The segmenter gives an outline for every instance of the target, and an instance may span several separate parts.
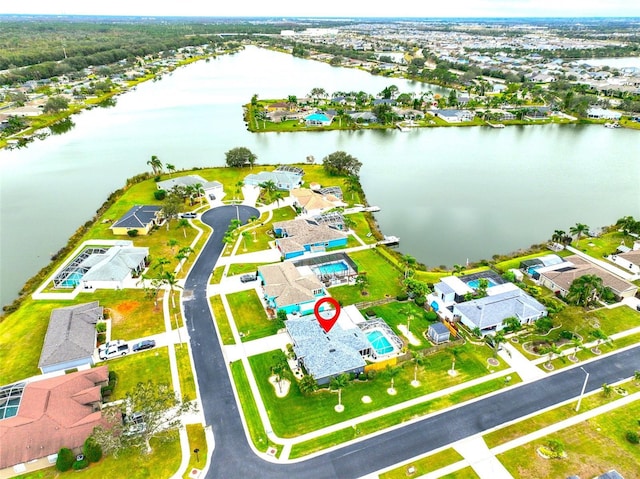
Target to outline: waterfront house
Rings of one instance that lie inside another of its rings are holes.
[[[316,301],[326,295],[324,286],[314,273],[302,274],[298,268],[291,262],[283,262],[258,267],[258,276],[263,287],[263,296],[268,308],[278,311],[282,310],[288,313],[308,313],[313,311]]]
[[[442,277],[439,282],[434,285],[434,293],[441,304],[441,305],[446,307],[458,302],[463,302],[466,295],[469,294],[473,294],[474,290],[458,277],[454,276]]]
[[[308,189],[304,188],[295,188],[291,190],[291,195],[294,199],[294,205],[299,208],[303,214],[312,216],[319,215],[329,210],[348,205],[335,195],[335,191],[329,189],[325,189],[325,194]]]
[[[299,168],[295,167],[281,166],[271,172],[263,171],[256,174],[249,174],[243,180],[245,185],[258,186],[261,184],[271,181],[275,184],[277,189],[285,191],[290,191],[301,186],[303,182],[302,178],[305,173]]]
[[[541,272],[539,281],[544,286],[558,294],[566,296],[573,281],[585,275],[595,275],[602,279],[603,286],[608,288],[620,299],[635,296],[638,290],[637,286],[602,268],[582,257],[577,255],[572,255],[564,258],[567,263],[560,269]]]
[[[474,113],[468,110],[446,109],[441,109],[437,110],[432,110],[430,113],[439,118],[440,118],[449,123],[458,123],[472,121],[474,117]]]
[[[135,205],[110,227],[114,235],[126,235],[131,231],[136,230],[138,235],[147,235],[154,226],[160,226],[162,219],[161,214],[162,206],[146,205]]]
[[[591,119],[602,119],[618,121],[621,119],[622,115],[621,113],[610,110],[597,107],[592,107],[587,110],[587,117]]]
[[[331,227],[325,224],[318,224],[312,220],[308,221],[305,219],[297,219],[274,223],[273,230],[276,236],[276,245],[285,259],[293,258],[302,255],[306,252],[321,252],[331,248],[347,246],[347,234]]]
[[[199,192],[210,198],[221,197],[223,192],[223,185],[217,181],[208,181],[198,175],[185,175],[158,182],[156,187],[160,190],[171,191],[175,188],[182,188],[193,187],[199,185],[202,190]]]
[[[640,242],[636,242],[634,245],[634,249],[622,252],[618,252],[610,256],[609,258],[612,262],[621,267],[629,271],[634,274],[640,274]]]
[[[44,341],[38,366],[44,374],[57,371],[64,371],[74,368],[93,366],[93,356],[96,346],[96,323],[103,319],[103,310],[98,301],[55,309],[51,313],[47,330]]]
[[[492,334],[503,329],[505,319],[512,317],[517,318],[521,324],[529,324],[547,315],[547,310],[542,304],[519,288],[512,289],[512,290],[454,305],[453,310],[454,318],[458,317],[460,321],[471,330],[478,328],[483,336],[487,334]]]
[[[55,464],[58,452],[63,446],[72,449],[80,448],[97,426],[110,427],[107,421],[103,419],[101,409],[102,398],[101,387],[108,384],[108,368],[103,366],[95,368],[28,382],[24,381],[0,387],[0,397],[6,400],[0,404],[0,477],[11,477],[18,473],[22,473]]]

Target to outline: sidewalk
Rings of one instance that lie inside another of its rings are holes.
[[[502,343],[502,350],[498,352],[498,355],[512,368],[518,373],[524,382],[529,382],[537,380],[545,376],[545,373],[529,360],[518,350],[508,342]]]

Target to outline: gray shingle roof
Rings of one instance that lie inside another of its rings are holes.
[[[371,346],[363,332],[358,328],[342,329],[337,321],[329,333],[325,333],[318,323],[314,315],[308,315],[300,318],[286,320],[286,327],[294,343],[294,350],[298,358],[302,360],[309,374],[316,379],[324,378],[338,375],[344,372],[363,367],[367,364],[359,352],[369,350]]]
[[[94,254],[90,256],[81,263],[81,267],[89,267],[89,271],[82,277],[83,281],[123,281],[130,273],[130,272],[140,265],[149,254],[149,249],[145,247],[123,247],[113,246],[105,254]]]
[[[520,289],[516,289],[495,295],[473,300],[454,306],[454,315],[458,311],[476,326],[482,330],[488,328],[501,324],[506,318],[512,317],[516,317],[523,322],[530,318],[538,317],[547,310],[543,305]]]
[[[315,298],[314,290],[323,290],[324,286],[316,276],[312,274],[303,276],[293,264],[289,262],[261,266],[258,269],[260,276],[263,278],[265,291],[268,297],[275,298],[275,302],[278,307],[284,307],[289,305],[305,303],[311,301]]]
[[[346,234],[329,226],[313,224],[303,219],[296,219],[282,222],[277,222],[273,224],[273,230],[282,230],[287,237],[277,239],[276,242],[283,252],[300,251],[304,250],[304,245],[312,245],[338,239],[346,238]]]
[[[111,227],[111,229],[119,227],[130,228],[143,228],[148,226],[156,217],[158,213],[162,209],[160,206],[144,205],[135,205],[115,223]]]
[[[103,317],[103,308],[99,306],[99,301],[56,309],[52,311],[39,362],[39,368],[79,359],[88,358],[92,355],[96,344],[96,334],[95,325],[97,321]]]

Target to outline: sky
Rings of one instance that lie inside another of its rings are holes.
[[[412,17],[554,17],[627,16],[640,17],[640,0],[459,0],[453,1],[431,0],[398,0],[391,2],[329,0],[315,1],[291,0],[280,0],[273,2],[262,0],[225,1],[187,0],[157,0],[153,1],[111,0],[107,2],[96,2],[85,0],[31,0],[20,2],[3,0],[0,9],[0,13],[13,14],[48,14],[160,16],[269,17]]]

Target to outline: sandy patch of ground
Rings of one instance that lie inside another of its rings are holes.
[[[372,399],[368,396],[363,396],[361,399],[362,402],[366,404],[371,403],[372,401]]]
[[[271,385],[273,386],[277,397],[282,398],[288,394],[290,386],[290,381],[284,378],[282,378],[279,382],[276,380],[276,376],[270,376],[268,380]]]
[[[415,337],[415,335],[407,329],[406,325],[400,324],[397,327],[410,343],[410,344],[418,346],[421,345],[421,341]]]

